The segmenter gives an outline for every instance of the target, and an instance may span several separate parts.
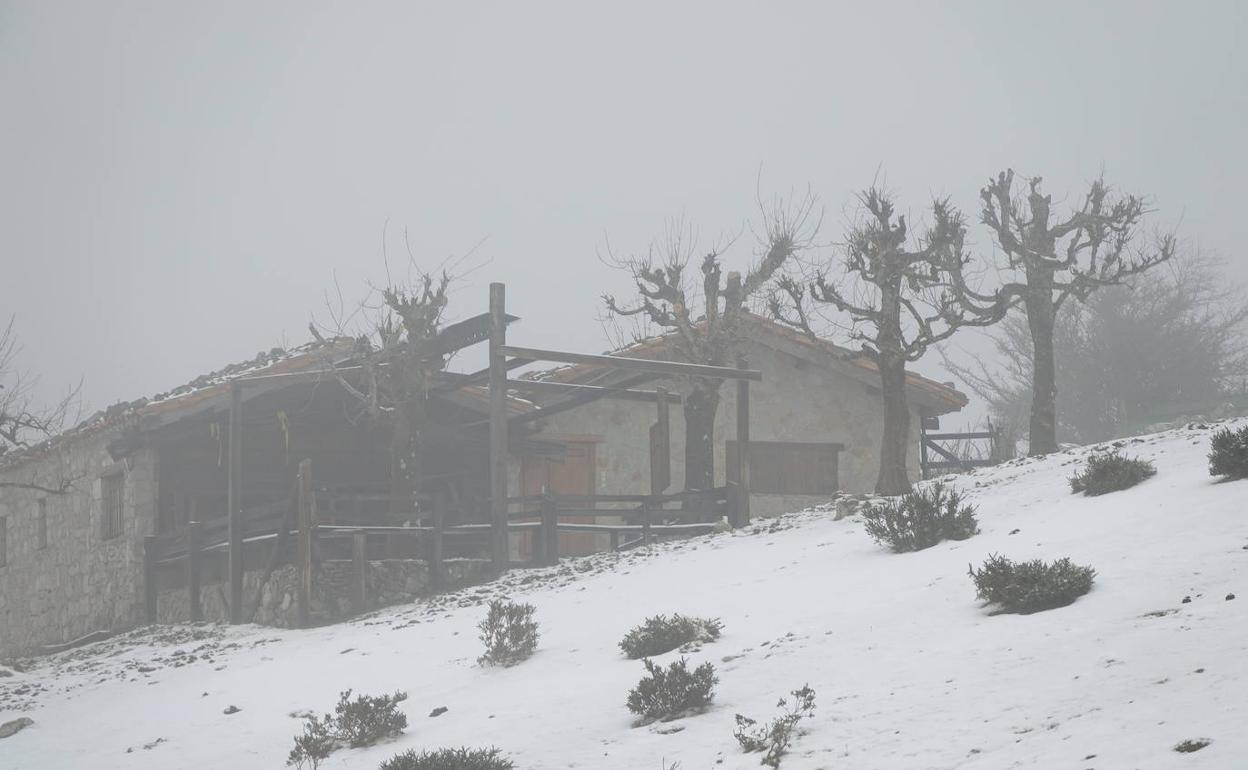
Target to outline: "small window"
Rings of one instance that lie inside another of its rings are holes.
[[[7,517],[0,517],[0,567],[7,565]]]
[[[775,494],[830,495],[839,490],[839,452],[845,447],[836,443],[811,443],[750,441],[750,489],[752,493]],[[727,479],[736,482],[737,470],[736,464],[737,446],[736,441],[727,441]]]
[[[47,512],[47,502],[45,498],[38,501],[38,508],[36,518],[36,527],[37,549],[46,549],[48,545]]]
[[[124,477],[120,472],[101,477],[101,482],[102,504],[101,503],[102,523],[101,535],[103,539],[110,539],[119,536],[122,531],[122,514],[124,502]]]

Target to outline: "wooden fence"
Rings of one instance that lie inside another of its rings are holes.
[[[333,551],[353,562],[352,600],[360,611],[366,606],[365,583],[370,546],[387,554],[419,555],[430,563],[430,589],[443,590],[447,584],[448,542],[455,554],[490,554],[492,523],[464,523],[466,511],[452,509],[445,495],[421,495],[402,502],[421,506],[401,521],[368,510],[396,502],[390,495],[319,490],[313,488],[311,462],[303,460],[290,500],[244,511],[241,543],[250,549],[270,547],[260,590],[277,567],[294,562],[298,570],[297,613],[300,626],[309,625],[313,565]],[[560,559],[559,532],[608,534],[611,551],[626,550],[661,540],[710,533],[722,516],[734,520],[740,495],[734,485],[702,492],[642,495],[545,495],[507,497],[509,507],[522,507],[508,513],[507,531],[529,533],[532,546],[528,561],[508,566],[552,566]],[[161,573],[184,569],[191,621],[203,620],[200,589],[206,555],[228,554],[232,542],[226,516],[192,523],[177,531],[145,538],[145,606],[148,622],[156,622]],[[606,516],[621,517],[625,523],[598,524],[563,519]],[[241,587],[230,596],[243,596]]]

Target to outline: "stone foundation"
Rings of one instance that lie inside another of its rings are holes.
[[[369,560],[365,584],[366,607],[357,609],[353,604],[354,566],[350,560],[329,560],[319,563],[314,569],[310,607],[311,619],[314,624],[332,623],[369,609],[409,601],[430,593],[429,566],[426,561],[411,559]],[[251,620],[259,624],[280,627],[297,627],[297,573],[293,564],[276,568],[261,591],[262,569],[244,572],[243,591],[246,611],[250,612],[259,590],[260,601]],[[491,576],[490,563],[484,560],[452,559],[444,562],[448,590],[483,581]],[[158,591],[158,623],[176,623],[190,621],[188,590],[183,586]],[[201,607],[205,621],[228,621],[228,585],[220,580],[205,581],[201,588]]]

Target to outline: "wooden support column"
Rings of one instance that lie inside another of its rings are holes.
[[[649,504],[643,504],[641,508],[642,538],[642,545],[647,546],[652,542],[651,519],[651,508]]]
[[[749,379],[738,379],[737,384],[736,405],[737,457],[737,485],[733,519],[730,523],[735,527],[747,526],[750,521],[750,486],[749,482],[750,470],[750,430]],[[739,369],[747,369],[745,358],[738,358],[737,365]]]
[[[558,513],[556,500],[553,495],[547,494],[543,496],[541,515],[541,525],[540,530],[537,534],[537,539],[540,543],[541,563],[544,567],[558,565],[559,557]]]
[[[367,535],[363,533],[355,533],[352,538],[352,559],[353,565],[352,580],[352,601],[355,612],[364,612],[367,608],[367,577],[369,565],[367,554]]]
[[[308,627],[311,615],[310,609],[312,574],[312,542],[313,508],[312,463],[310,459],[305,459],[299,463],[298,476],[298,526],[296,560],[296,568],[298,580],[296,593],[297,605],[297,622],[300,627]]]
[[[507,513],[508,435],[505,346],[506,338],[505,284],[491,282],[489,307],[490,319],[489,352],[490,504],[491,524],[491,556],[495,573],[500,574],[506,570],[510,557]]]
[[[146,622],[150,624],[156,623],[158,618],[158,589],[156,573],[156,562],[158,558],[158,542],[156,536],[146,536],[144,540],[144,584],[145,614]]]
[[[229,599],[229,618],[231,623],[241,623],[243,618],[242,596],[243,592],[243,531],[241,493],[242,476],[241,467],[242,384],[235,380],[231,385],[231,397],[229,415],[227,485]]]
[[[433,530],[430,545],[430,586],[435,591],[444,590],[447,584],[445,572],[444,555],[444,532],[447,508],[447,496],[443,493],[439,493],[434,496],[432,515]]]
[[[202,529],[199,521],[190,521],[187,526],[187,578],[190,621],[195,622],[203,620],[201,593]]]
[[[650,444],[649,448],[650,458],[650,493],[655,496],[663,494],[670,485],[671,481],[670,420],[670,413],[666,387],[658,387],[655,392],[659,394],[657,402],[657,422],[651,426],[649,434]]]

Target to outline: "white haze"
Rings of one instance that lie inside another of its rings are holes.
[[[92,407],[153,393],[277,344],[300,342],[335,278],[352,301],[382,275],[381,235],[388,226],[391,261],[403,265],[403,229],[424,266],[474,250],[464,264],[481,266],[458,285],[453,315],[482,312],[489,280],[507,282],[511,310],[525,319],[513,338],[544,346],[597,351],[608,345],[597,319],[602,290],[627,291],[627,282],[597,260],[607,239],[621,252],[643,249],[671,215],[686,214],[709,242],[753,217],[756,182],[767,195],[811,186],[827,205],[826,240],[839,236],[847,199],[881,173],[915,218],[933,195],[949,195],[974,218],[977,190],[989,175],[1005,167],[1044,176],[1055,197],[1069,200],[1101,169],[1117,187],[1154,196],[1158,226],[1177,227],[1189,244],[1227,257],[1240,277],[1248,276],[1238,225],[1248,206],[1243,128],[1248,111],[1248,14],[1241,3],[660,3],[70,3],[0,2],[0,319],[15,314],[28,368],[39,373],[49,394],[83,377]],[[736,244],[736,265],[748,255],[749,233]],[[934,355],[917,368],[941,375]],[[989,249],[986,233],[976,227],[975,247]]]

